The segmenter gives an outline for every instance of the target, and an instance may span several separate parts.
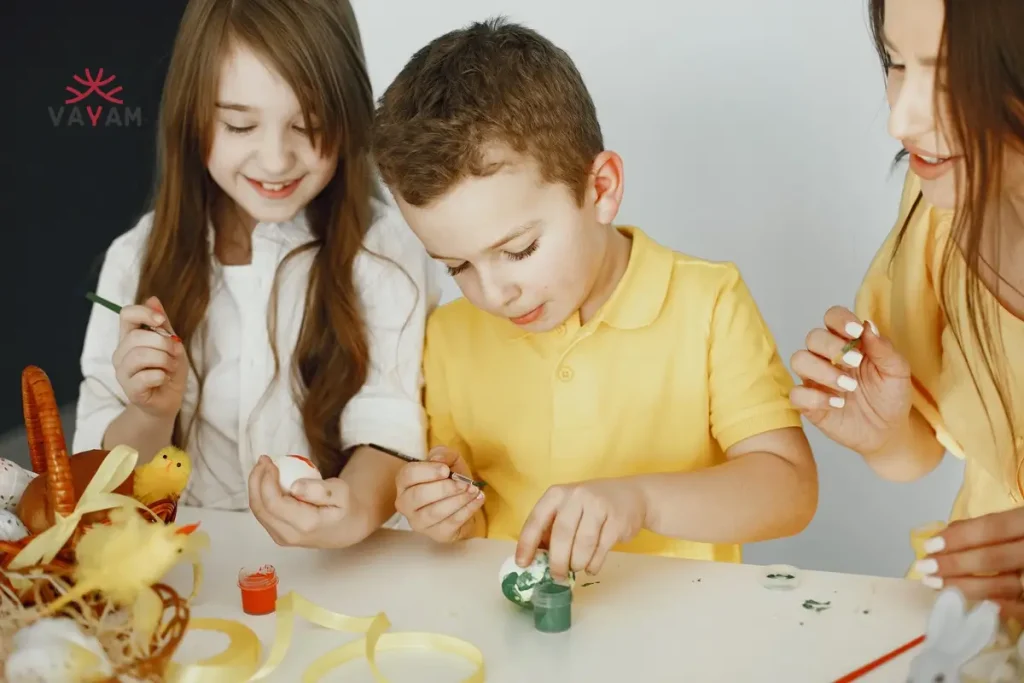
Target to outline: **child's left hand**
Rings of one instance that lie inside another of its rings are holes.
[[[1024,506],[1010,510],[953,522],[943,532],[928,540],[924,547],[933,553],[914,566],[924,577],[922,582],[936,588],[957,587],[968,600],[992,600],[998,604],[1004,619],[1014,618],[1024,621]]]
[[[516,552],[516,562],[521,567],[529,566],[542,542],[548,538],[548,553],[551,573],[554,578],[564,581],[570,569],[574,572],[585,571],[592,576],[600,571],[607,555],[614,545],[630,540],[643,528],[647,513],[645,496],[634,483],[626,479],[599,479],[549,488],[534,507],[521,532]]]
[[[268,457],[262,456],[250,474],[248,481],[249,506],[256,518],[278,545],[314,548],[335,548],[346,544],[342,537],[347,535],[344,530],[352,525],[353,518],[361,514],[360,506],[346,482],[338,478],[322,479],[301,479],[295,482],[290,493],[280,489],[278,469]]]

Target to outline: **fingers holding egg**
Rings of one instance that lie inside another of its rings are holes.
[[[310,479],[323,480],[322,476],[314,463],[307,458],[297,455],[287,455],[271,458],[278,471],[279,483],[282,490],[290,495],[294,495],[292,492],[295,482],[301,479]]]

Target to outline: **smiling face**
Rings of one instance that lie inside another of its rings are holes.
[[[253,222],[283,222],[291,219],[323,189],[331,179],[337,166],[337,156],[322,157],[306,128],[300,105],[291,87],[257,55],[242,45],[234,45],[221,66],[216,104],[213,142],[207,162],[208,172],[217,184]]]
[[[617,234],[610,225],[618,209],[621,193],[621,165],[614,153],[603,153],[595,163],[594,180],[580,205],[565,184],[544,181],[535,161],[496,146],[486,154],[488,161],[503,166],[490,176],[467,176],[441,197],[424,206],[414,206],[396,197],[404,217],[432,256],[446,265],[467,299],[475,306],[532,332],[542,332],[555,328],[597,296],[603,296],[608,253]]]
[[[921,188],[926,200],[942,209],[956,207],[958,177],[963,175],[963,155],[952,139],[947,115],[941,97],[936,111],[936,84],[943,81],[938,59],[943,33],[944,11],[943,0],[885,0],[884,42],[889,62],[887,88],[887,97],[891,111],[888,126],[890,135],[900,141],[910,154],[910,167],[921,179]]]

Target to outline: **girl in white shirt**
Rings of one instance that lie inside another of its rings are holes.
[[[438,296],[430,259],[395,210],[380,200],[368,149],[374,102],[355,17],[344,0],[190,0],[182,20],[166,80],[159,127],[157,186],[153,210],[109,247],[99,279],[98,295],[125,305],[119,317],[97,306],[89,319],[82,359],[83,376],[73,446],[76,451],[126,444],[137,449],[143,462],[172,442],[191,454],[194,470],[183,503],[225,509],[251,509],[277,543],[334,548],[356,543],[394,515],[395,473],[401,462],[375,449],[375,445],[424,458],[425,422],[420,400],[420,367],[425,318]],[[325,477],[323,484],[306,479],[297,498],[279,488],[276,470],[262,454],[309,456]],[[145,329],[146,325],[173,333],[167,336]]]

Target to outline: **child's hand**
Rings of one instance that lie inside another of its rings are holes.
[[[143,325],[171,331],[163,308],[157,297],[150,297],[144,305],[123,306],[120,313],[120,341],[112,357],[117,380],[131,403],[145,413],[158,418],[174,418],[180,409],[188,375],[188,361],[182,344],[151,330],[143,329]]]
[[[396,510],[407,518],[412,529],[428,536],[438,542],[451,542],[468,537],[474,527],[474,515],[482,508],[485,494],[474,486],[448,478],[450,470],[472,478],[471,471],[458,453],[449,448],[439,447],[432,451],[428,461],[406,464],[400,469],[396,478],[397,495]]]
[[[516,562],[521,567],[529,566],[542,542],[548,537],[548,555],[552,577],[561,580],[567,578],[570,569],[575,572],[584,571],[592,575],[599,572],[607,555],[615,544],[631,540],[643,527],[647,513],[647,504],[642,491],[628,479],[598,479],[593,481],[550,487],[534,507],[521,532],[516,552]]]
[[[804,382],[792,390],[791,403],[832,440],[863,455],[877,452],[908,425],[911,407],[911,374],[909,365],[888,340],[881,338],[871,324],[863,325],[851,311],[841,307],[833,307],[824,315],[825,329],[813,329],[807,336],[807,349],[796,352],[791,359],[791,368]],[[849,340],[861,339],[859,346],[843,354],[842,350]]]
[[[346,482],[337,478],[325,479],[299,479],[288,493],[280,488],[278,469],[266,455],[261,457],[248,478],[249,508],[277,545],[313,548],[335,548],[349,545],[353,536],[360,540],[365,534],[353,533],[353,528],[361,526],[366,516]]]

